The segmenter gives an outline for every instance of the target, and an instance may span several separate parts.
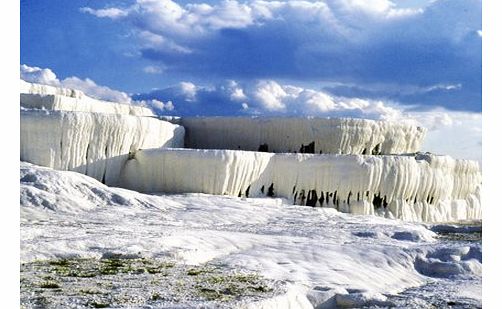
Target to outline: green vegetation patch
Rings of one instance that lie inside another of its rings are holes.
[[[51,281],[45,281],[40,284],[40,287],[46,289],[55,289],[60,288],[59,284],[57,282]]]
[[[246,300],[258,300],[270,297],[282,290],[282,283],[269,281],[258,275],[233,271],[227,267],[215,265],[189,266],[159,259],[136,258],[128,259],[113,256],[113,258],[93,259],[69,258],[65,259],[41,260],[21,264],[21,307],[65,308],[70,306],[88,308],[157,306],[164,307],[174,304],[186,304],[189,308],[214,303],[217,307],[232,308],[236,302]]]
[[[271,292],[272,290],[261,277],[255,274],[250,274],[234,273],[226,274],[210,273],[202,280],[198,280],[198,284],[196,287],[200,295],[201,296],[209,300],[229,301],[230,300],[238,299],[244,296]]]

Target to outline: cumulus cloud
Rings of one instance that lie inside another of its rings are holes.
[[[427,112],[420,112],[408,107],[400,105],[391,101],[375,100],[352,97],[336,96],[322,90],[311,89],[288,84],[282,84],[273,80],[259,80],[252,82],[240,83],[233,80],[214,85],[199,85],[189,82],[184,82],[162,89],[135,95],[134,100],[158,100],[164,102],[176,102],[176,109],[166,109],[155,106],[155,110],[160,114],[174,114],[179,116],[208,115],[253,115],[342,117],[353,117],[379,120],[400,121],[407,121],[427,127],[430,131],[455,124],[449,116],[448,111],[443,109],[437,109]]]
[[[103,100],[122,103],[131,103],[131,98],[127,93],[115,90],[105,86],[98,85],[92,80],[88,78],[82,79],[73,76],[62,80],[60,86],[62,87],[80,90],[90,96]]]
[[[185,100],[189,102],[197,100],[196,99],[197,92],[197,88],[194,83],[188,82],[180,82],[179,86],[181,93],[181,94],[185,96]]]
[[[79,90],[83,92],[88,96],[101,100],[129,104],[135,104],[150,108],[157,114],[166,114],[173,111],[175,107],[172,101],[169,100],[163,101],[155,99],[145,100],[133,100],[130,95],[124,92],[112,89],[106,86],[99,85],[89,78],[82,79],[74,76],[66,78],[62,80],[58,79],[56,74],[50,69],[46,68],[32,67],[24,64],[20,66],[20,75],[21,79],[29,82]],[[195,92],[192,93],[194,96]]]
[[[37,83],[56,86],[60,85],[60,82],[56,75],[52,70],[45,68],[44,69],[37,67],[32,67],[22,64],[20,67],[20,78],[28,82]]]
[[[382,120],[395,120],[402,117],[401,110],[381,101],[335,96],[325,92],[291,85],[282,85],[275,81],[271,80],[263,80],[248,88],[249,97],[254,98],[255,114],[259,108],[262,113],[271,113],[279,115],[309,115],[330,116],[353,117],[366,118]]]
[[[88,13],[95,16],[102,18],[105,17],[113,19],[114,19],[120,18],[128,15],[127,11],[118,8],[98,9],[97,10],[87,7],[85,7],[80,9],[81,12]]]
[[[252,0],[245,2],[229,0],[206,3],[188,3],[169,0],[137,0],[126,8],[117,8],[119,13],[97,13],[100,9],[86,9],[82,11],[103,18],[112,18],[130,26],[137,39],[139,51],[144,58],[165,64],[173,72],[201,75],[218,79],[293,79],[325,80],[363,84],[379,83],[390,86],[401,84],[422,88],[438,85],[462,85],[455,89],[432,89],[425,94],[419,92],[407,95],[403,102],[435,106],[439,104],[451,109],[481,111],[481,42],[479,34],[481,27],[481,0],[458,1],[454,0],[432,1],[420,8],[400,8],[392,0],[355,0],[303,1],[297,0],[275,1]],[[386,99],[401,99],[398,95]],[[276,109],[281,109],[280,105],[274,105]],[[371,99],[381,99],[378,95]]]
[[[131,98],[127,93],[115,90],[105,86],[98,85],[92,80],[88,78],[82,79],[74,76],[59,80],[54,72],[47,68],[31,67],[23,64],[20,68],[20,78],[29,82],[61,87],[74,89],[82,91],[89,96],[102,100],[123,103],[131,103]]]
[[[167,114],[175,109],[174,105],[171,101],[163,102],[159,100],[153,99],[151,100],[145,100],[135,101],[135,103],[144,106],[148,107],[157,114],[162,115],[163,115]]]
[[[268,111],[286,111],[286,105],[284,101],[294,99],[295,95],[291,92],[286,92],[284,88],[277,83],[273,81],[262,81],[258,83],[254,92],[254,96],[263,108]]]

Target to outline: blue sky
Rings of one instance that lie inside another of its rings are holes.
[[[115,1],[79,1],[29,0],[21,2],[21,63],[27,66],[21,74],[26,78],[80,88],[91,94],[106,99],[133,102],[150,105],[158,114],[192,115],[290,115],[347,116],[389,120],[414,119],[428,128],[436,140],[428,140],[425,145],[433,150],[481,160],[481,48],[482,42],[481,19],[481,1],[459,0],[405,0],[249,1],[181,1],[159,0]],[[459,139],[459,143],[444,146],[444,140]]]

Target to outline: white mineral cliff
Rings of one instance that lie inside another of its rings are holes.
[[[128,160],[121,176],[123,186],[130,189],[146,192],[165,192],[172,193],[195,192],[255,197],[268,196],[284,197],[297,204],[315,206],[334,207],[341,211],[358,214],[375,214],[375,209],[395,218],[411,221],[421,221],[438,222],[481,218],[481,211],[479,191],[481,178],[477,162],[462,160],[455,160],[450,157],[419,154],[415,156],[389,156],[286,154],[224,150],[151,149],[136,152],[133,159]]]
[[[278,152],[285,153],[323,153],[346,154],[392,154],[411,153],[419,151],[426,132],[424,128],[404,123],[389,122],[360,119],[296,118],[254,118],[232,117],[183,117],[176,121],[186,128],[185,147],[200,149],[225,149]]]
[[[21,160],[60,170],[72,170],[88,175],[109,185],[116,185],[121,170],[130,153],[140,149],[166,147],[182,147],[184,131],[183,127],[153,118],[114,114],[57,111],[27,110],[21,111],[20,154]]]
[[[154,116],[153,112],[148,108],[140,106],[128,104],[108,102],[91,98],[87,96],[82,92],[78,90],[31,83],[21,80],[21,87],[20,102],[22,107],[27,108],[31,108],[51,110],[93,112],[142,116]]]
[[[481,218],[480,192],[481,176],[477,161],[455,160],[450,157],[417,153],[425,135],[425,129],[408,124],[358,119],[201,117],[169,119],[184,126],[152,117],[152,112],[146,108],[97,100],[87,97],[81,91],[21,82],[21,160],[60,170],[72,170],[88,175],[106,184],[146,192],[186,193],[195,192],[255,197],[274,196],[286,198],[295,204],[336,208],[341,211],[357,214],[380,214],[405,220],[436,222]],[[185,146],[197,149],[170,149]]]

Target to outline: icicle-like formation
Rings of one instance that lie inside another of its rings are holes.
[[[116,185],[122,168],[126,160],[139,149],[166,147],[179,147],[183,145],[184,133],[183,127],[152,118],[123,115],[76,112],[30,110],[21,112],[21,126],[20,143],[21,160],[56,169],[77,171],[92,177],[109,185]]]
[[[202,149],[225,149],[259,151],[282,153],[323,153],[346,154],[364,154],[368,155],[412,153],[419,151],[426,132],[424,128],[402,123],[356,119],[300,118],[251,118],[229,117],[187,117],[177,121],[186,128],[185,146],[189,148]]]
[[[21,80],[21,87],[20,102],[22,107],[27,108],[31,108],[51,110],[73,111],[88,112],[95,112],[113,114],[119,114],[151,117],[155,115],[149,108],[128,104],[116,103],[99,100],[88,97],[82,91],[71,89],[31,83]]]
[[[481,177],[477,162],[465,160],[455,160],[447,156],[420,155],[382,156],[340,155],[284,154],[225,150],[152,149],[137,152],[134,158],[127,162],[122,174],[122,187],[145,192],[163,192],[172,193],[195,192],[214,194],[225,194],[250,197],[269,196],[284,197],[299,205],[334,207],[341,211],[358,214],[368,214],[383,213],[389,216],[410,221],[442,222],[481,218],[481,211],[479,191]]]
[[[249,194],[247,187],[261,177],[269,165],[269,160],[275,154],[267,153],[240,151],[197,150],[187,149],[172,149],[165,151],[150,149],[153,151],[138,151],[133,159],[128,161],[122,177],[123,184],[127,188],[133,188],[138,191],[149,192],[163,192],[174,193],[197,192],[224,195],[244,196]]]

